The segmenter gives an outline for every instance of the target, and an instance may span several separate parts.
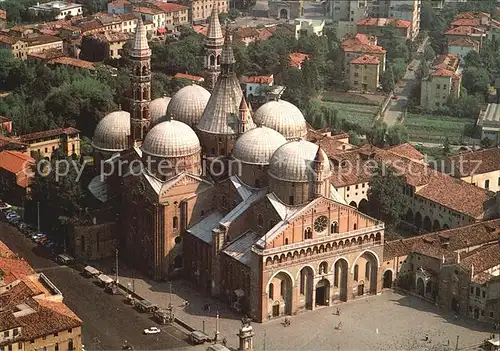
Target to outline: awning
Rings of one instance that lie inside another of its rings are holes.
[[[166,29],[162,27],[163,28],[159,28],[158,27],[157,32],[161,34],[165,34],[166,33]]]
[[[101,273],[98,270],[91,266],[86,266],[85,269],[85,271],[93,275],[98,275]]]
[[[98,277],[98,279],[102,282],[106,284],[112,283],[113,281],[113,279],[106,275],[102,274],[101,273]]]

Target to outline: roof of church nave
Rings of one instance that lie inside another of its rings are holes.
[[[279,99],[281,100],[273,100],[266,103],[256,110],[254,117],[255,123],[264,125],[277,131],[288,139],[303,138],[307,135],[307,123],[301,111],[294,105],[289,102]]]
[[[285,137],[273,129],[262,126],[251,130],[245,133],[236,141],[233,152],[233,157],[247,164],[261,165],[265,165],[269,164],[269,161],[274,152],[281,146],[287,142]]]
[[[191,126],[195,126],[200,120],[210,98],[210,92],[204,88],[195,84],[193,84],[182,88],[174,94],[168,105],[166,112],[166,116],[185,123]]]
[[[151,156],[164,157],[180,157],[192,155],[200,151],[201,149],[200,142],[195,132],[185,123],[175,120],[171,120],[162,122],[153,127],[147,134],[141,148],[144,153]]]
[[[151,101],[149,106],[150,112],[150,120],[151,125],[153,125],[160,122],[158,120],[166,115],[167,108],[172,98],[164,96],[153,100]]]
[[[221,73],[218,78],[210,98],[197,127],[200,131],[215,134],[238,134],[238,119],[241,100],[243,95],[239,81],[234,71],[234,67],[235,61],[230,34],[226,32],[226,38],[221,56]],[[247,127],[250,129],[256,128],[252,118],[248,115]]]
[[[96,149],[102,151],[118,152],[124,150],[128,147],[128,137],[130,134],[130,116],[129,112],[119,110],[121,111],[115,111],[108,114],[99,121],[95,130],[92,145]]]
[[[324,161],[322,163],[322,179],[327,179],[331,174],[330,164],[327,156],[324,151],[320,149],[317,145],[304,140],[288,142],[277,149],[272,156],[270,162],[269,176],[275,179],[293,182],[309,182],[314,180],[314,163],[319,150]]]

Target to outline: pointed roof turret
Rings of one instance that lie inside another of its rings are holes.
[[[232,45],[232,35],[229,26],[226,29],[224,44],[221,57],[221,66],[224,65],[234,65],[236,62]]]
[[[244,93],[243,93],[240,105],[240,111],[249,111],[249,110],[245,97]]]
[[[138,17],[137,24],[133,40],[133,45],[129,56],[136,57],[146,57],[151,56],[151,51],[148,44],[147,36],[147,32],[141,17]]]
[[[206,42],[211,44],[223,40],[223,36],[221,26],[219,20],[217,7],[216,6],[214,2],[213,6],[207,33],[205,40]]]

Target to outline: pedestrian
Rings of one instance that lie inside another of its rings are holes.
[[[336,310],[336,315],[340,315],[340,310],[338,307]]]
[[[188,301],[184,301],[183,303],[184,307],[186,307],[190,304],[189,303]]]
[[[429,337],[428,334],[425,334],[425,341],[428,342],[429,341]]]
[[[342,330],[342,322],[339,322],[337,328],[338,330]]]
[[[222,341],[223,346],[226,346],[227,344],[227,339],[224,337]]]

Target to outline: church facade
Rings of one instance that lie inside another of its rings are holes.
[[[283,100],[270,101],[254,112],[245,100],[235,72],[235,62],[229,29],[222,39],[220,25],[215,14],[209,24],[205,64],[210,92],[198,85],[185,86],[171,98],[150,99],[150,53],[143,24],[139,19],[131,51],[133,83],[128,111],[115,111],[104,117],[97,126],[93,140],[96,162],[101,173],[91,182],[89,189],[102,201],[112,202],[119,207],[119,247],[123,258],[155,280],[165,280],[182,275],[195,283],[202,291],[221,298],[235,309],[248,314],[256,321],[263,321],[380,292],[383,284],[380,260],[383,256],[384,224],[346,204],[329,181],[334,170],[322,148],[307,140],[308,127],[300,109]]]

